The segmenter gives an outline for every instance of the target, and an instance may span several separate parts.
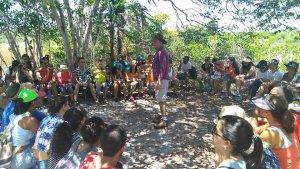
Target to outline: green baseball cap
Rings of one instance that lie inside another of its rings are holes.
[[[18,98],[24,99],[23,100],[24,103],[30,102],[38,98],[39,96],[34,90],[28,89],[24,89],[20,91]]]

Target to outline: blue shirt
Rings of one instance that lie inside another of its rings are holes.
[[[6,105],[3,112],[2,119],[2,124],[0,128],[0,132],[3,132],[5,128],[9,123],[10,122],[9,117],[9,116],[14,113],[15,101],[9,101]]]
[[[36,139],[33,148],[39,150],[39,151],[48,152],[52,138],[54,132],[58,125],[63,122],[63,120],[60,116],[56,114],[52,114],[52,115],[46,117],[42,120],[39,128],[37,132]]]

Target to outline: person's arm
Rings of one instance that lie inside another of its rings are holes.
[[[270,80],[270,84],[269,85],[274,87],[278,85],[279,83],[280,85],[280,81],[281,82],[283,77],[283,73],[278,70],[275,74],[273,80]]]

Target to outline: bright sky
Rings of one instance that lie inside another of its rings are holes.
[[[156,1],[156,7],[154,4],[150,4],[149,5],[148,0],[138,0],[140,3],[147,7],[151,14],[153,15],[157,13],[165,13],[170,14],[171,19],[167,22],[166,27],[172,29],[176,29],[176,23],[180,24],[181,26],[180,21],[178,21],[174,10],[170,2],[167,2],[162,0]],[[219,18],[220,18],[219,22],[219,26],[222,26],[232,31],[249,31],[249,28],[254,25],[249,22],[243,23],[243,24],[237,21],[233,20],[233,16],[229,13],[222,14],[222,15],[216,12],[212,11]],[[173,0],[174,3],[181,9],[188,11],[187,13],[189,13],[189,18],[195,20],[199,21],[201,23],[206,23],[208,20],[196,15],[200,12],[196,12],[198,11],[206,11],[210,9],[204,9],[207,7],[202,7],[193,3],[191,0]],[[291,23],[290,21],[290,26],[298,27],[299,29],[300,22],[298,21],[292,21]],[[182,19],[184,23],[184,25],[189,25],[188,21],[186,20],[185,19],[185,15],[179,12],[179,14]]]

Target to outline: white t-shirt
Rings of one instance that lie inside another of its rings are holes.
[[[188,61],[186,64],[182,63],[181,67],[181,71],[186,72],[188,72],[191,68],[192,70],[192,66],[191,62]]]
[[[264,73],[259,70],[257,71],[258,77],[259,78],[266,79],[268,77],[267,72],[269,71],[265,71]]]
[[[239,169],[246,169],[246,162],[243,160],[233,160],[229,159],[229,160],[222,161],[221,163],[216,169],[228,168]]]
[[[278,70],[274,72],[273,72],[269,69],[267,72],[267,79],[271,81],[281,81],[283,77],[284,73],[282,71]]]

